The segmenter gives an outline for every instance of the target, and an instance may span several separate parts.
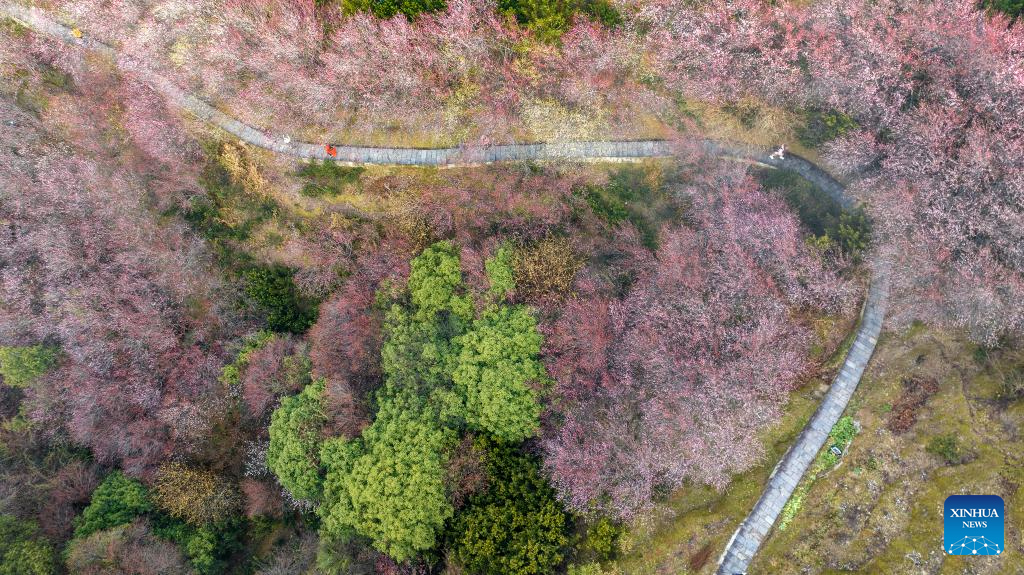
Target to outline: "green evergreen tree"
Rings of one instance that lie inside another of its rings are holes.
[[[52,347],[41,345],[31,346],[0,346],[0,374],[3,378],[4,383],[13,387],[24,387],[56,365],[57,361],[57,350]]]
[[[440,425],[436,416],[417,400],[401,396],[383,401],[373,424],[364,431],[360,439],[352,440],[337,438],[325,441],[320,457],[327,470],[324,486],[324,503],[318,510],[322,520],[322,534],[331,537],[341,537],[354,532],[371,539],[375,548],[399,561],[411,559],[418,553],[431,549],[453,511],[445,490],[446,449],[454,442],[454,434]]]
[[[37,528],[34,523],[21,521],[12,515],[0,514],[0,575],[49,575],[56,572],[55,554],[51,545],[37,533]]]
[[[322,378],[309,383],[298,395],[285,398],[273,413],[269,430],[270,441],[267,454],[267,463],[282,485],[297,499],[314,501],[319,499],[322,487],[320,471],[319,453],[321,445],[321,429],[327,421],[323,396],[326,383]]]
[[[512,446],[497,444],[487,445],[486,472],[488,480],[488,490],[472,497],[469,503],[455,518],[452,529],[452,549],[456,560],[464,566],[466,572],[482,575],[545,575],[554,572],[561,562],[568,539],[566,534],[568,518],[552,489],[540,474],[536,462],[520,454]]]
[[[145,486],[138,481],[127,477],[119,471],[112,471],[93,492],[89,504],[75,521],[74,537],[79,538],[86,537],[94,532],[129,523],[139,516],[152,511],[153,506]]]
[[[518,306],[492,309],[475,321],[471,330],[460,338],[461,350],[453,378],[458,390],[465,398],[466,420],[469,424],[500,439],[512,442],[519,441],[533,435],[539,426],[540,407],[537,391],[530,385],[542,382],[547,375],[539,359],[542,337],[537,330],[535,320],[524,307]]]

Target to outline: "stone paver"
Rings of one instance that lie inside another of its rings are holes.
[[[200,118],[253,145],[295,157],[355,164],[406,165],[453,167],[507,161],[575,159],[582,160],[655,158],[673,156],[672,142],[657,140],[631,141],[605,141],[485,146],[463,146],[433,149],[367,147],[338,145],[336,159],[327,154],[323,144],[289,141],[285,143],[284,135],[274,136],[242,123],[176,86],[165,77],[151,71],[131,58],[118,54],[114,48],[88,37],[76,38],[69,28],[54,21],[38,8],[0,2],[0,15],[8,16],[41,33],[102,54],[117,63],[119,68],[144,80],[169,100]],[[888,287],[888,270],[877,270],[871,285],[856,339],[831,387],[809,423],[772,473],[760,499],[734,534],[719,561],[718,574],[729,575],[744,572],[805,472],[823,446],[854,392],[875,347],[884,320]],[[771,167],[793,170],[828,194],[846,209],[855,206],[855,201],[846,194],[843,186],[822,169],[802,157],[787,153],[784,158],[772,158],[766,151],[735,144],[706,140],[700,144],[707,153],[736,158]]]

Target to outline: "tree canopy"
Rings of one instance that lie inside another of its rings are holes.
[[[25,387],[38,377],[44,374],[57,363],[57,349],[42,345],[33,345],[31,346],[0,346],[0,374],[3,378],[4,383],[13,387]]]
[[[325,379],[317,379],[305,387],[299,394],[283,399],[279,408],[273,412],[269,429],[270,440],[267,455],[267,465],[275,474],[282,485],[297,499],[314,501],[319,498],[321,491],[321,479],[319,465],[319,456],[321,437],[321,429],[327,420],[324,403]]]
[[[54,551],[51,545],[37,533],[37,528],[33,523],[21,521],[10,515],[0,514],[0,575],[50,575],[55,572],[56,564]]]
[[[486,463],[487,489],[471,498],[469,503],[455,518],[452,529],[454,556],[471,573],[482,575],[545,575],[553,572],[560,563],[567,543],[568,517],[553,490],[541,476],[536,461],[519,453],[512,447],[491,442],[487,447]]]
[[[151,511],[153,506],[146,488],[139,481],[127,477],[119,471],[112,471],[94,491],[89,504],[75,522],[75,538],[87,537],[94,532],[129,523],[139,516]]]
[[[440,425],[435,415],[414,399],[396,397],[383,402],[372,425],[356,441],[337,438],[326,441],[320,456],[327,471],[324,486],[324,504],[318,509],[323,521],[322,530],[329,535],[339,536],[352,531],[371,538],[374,547],[399,561],[404,561],[434,547],[438,536],[454,511],[445,491],[446,450],[454,441],[454,433]]]
[[[460,353],[453,377],[456,387],[465,399],[465,418],[470,425],[505,441],[518,441],[533,435],[538,428],[540,409],[537,391],[529,386],[541,382],[547,375],[539,359],[542,338],[536,328],[536,321],[525,308],[519,306],[491,309],[474,322],[471,330],[460,338]]]

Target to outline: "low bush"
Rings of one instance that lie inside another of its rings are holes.
[[[940,458],[950,465],[957,465],[965,461],[967,455],[958,438],[955,434],[945,434],[931,438],[926,446],[926,452],[927,452]]]
[[[806,123],[798,129],[797,136],[801,144],[810,148],[815,148],[835,139],[850,131],[860,127],[855,120],[849,116],[837,111],[829,111],[811,110],[806,115]]]
[[[359,12],[369,12],[378,18],[389,19],[399,14],[402,14],[412,21],[417,15],[427,12],[437,12],[445,9],[447,5],[445,0],[341,0],[342,11],[346,14],[353,14]]]
[[[193,468],[180,463],[169,463],[161,467],[157,474],[153,498],[156,505],[173,517],[197,526],[202,526],[225,521],[239,513],[241,502],[241,495],[236,485],[209,471]]]
[[[246,292],[267,314],[267,325],[272,331],[302,334],[315,322],[317,315],[317,303],[302,297],[295,284],[293,270],[283,266],[273,266],[269,267],[254,267],[245,272]]]
[[[553,237],[539,241],[534,244],[517,249],[513,261],[513,267],[515,278],[516,292],[520,299],[533,302],[550,298],[560,299],[567,296],[571,293],[577,272],[582,268],[582,263],[566,239]]]
[[[1024,0],[983,0],[982,5],[989,10],[1003,13],[1013,20],[1017,20],[1024,12]]]
[[[587,528],[585,539],[581,547],[586,551],[591,552],[598,561],[605,562],[615,559],[618,553],[618,544],[620,536],[624,533],[624,527],[603,516]]]
[[[938,391],[938,383],[934,379],[904,378],[902,382],[903,392],[900,398],[894,405],[887,423],[887,428],[894,433],[903,433],[909,430],[916,422],[918,410],[923,406],[929,397]]]

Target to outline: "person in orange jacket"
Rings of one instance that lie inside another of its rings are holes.
[[[326,144],[325,149],[328,155],[335,158],[337,157],[337,148],[330,144]]]

